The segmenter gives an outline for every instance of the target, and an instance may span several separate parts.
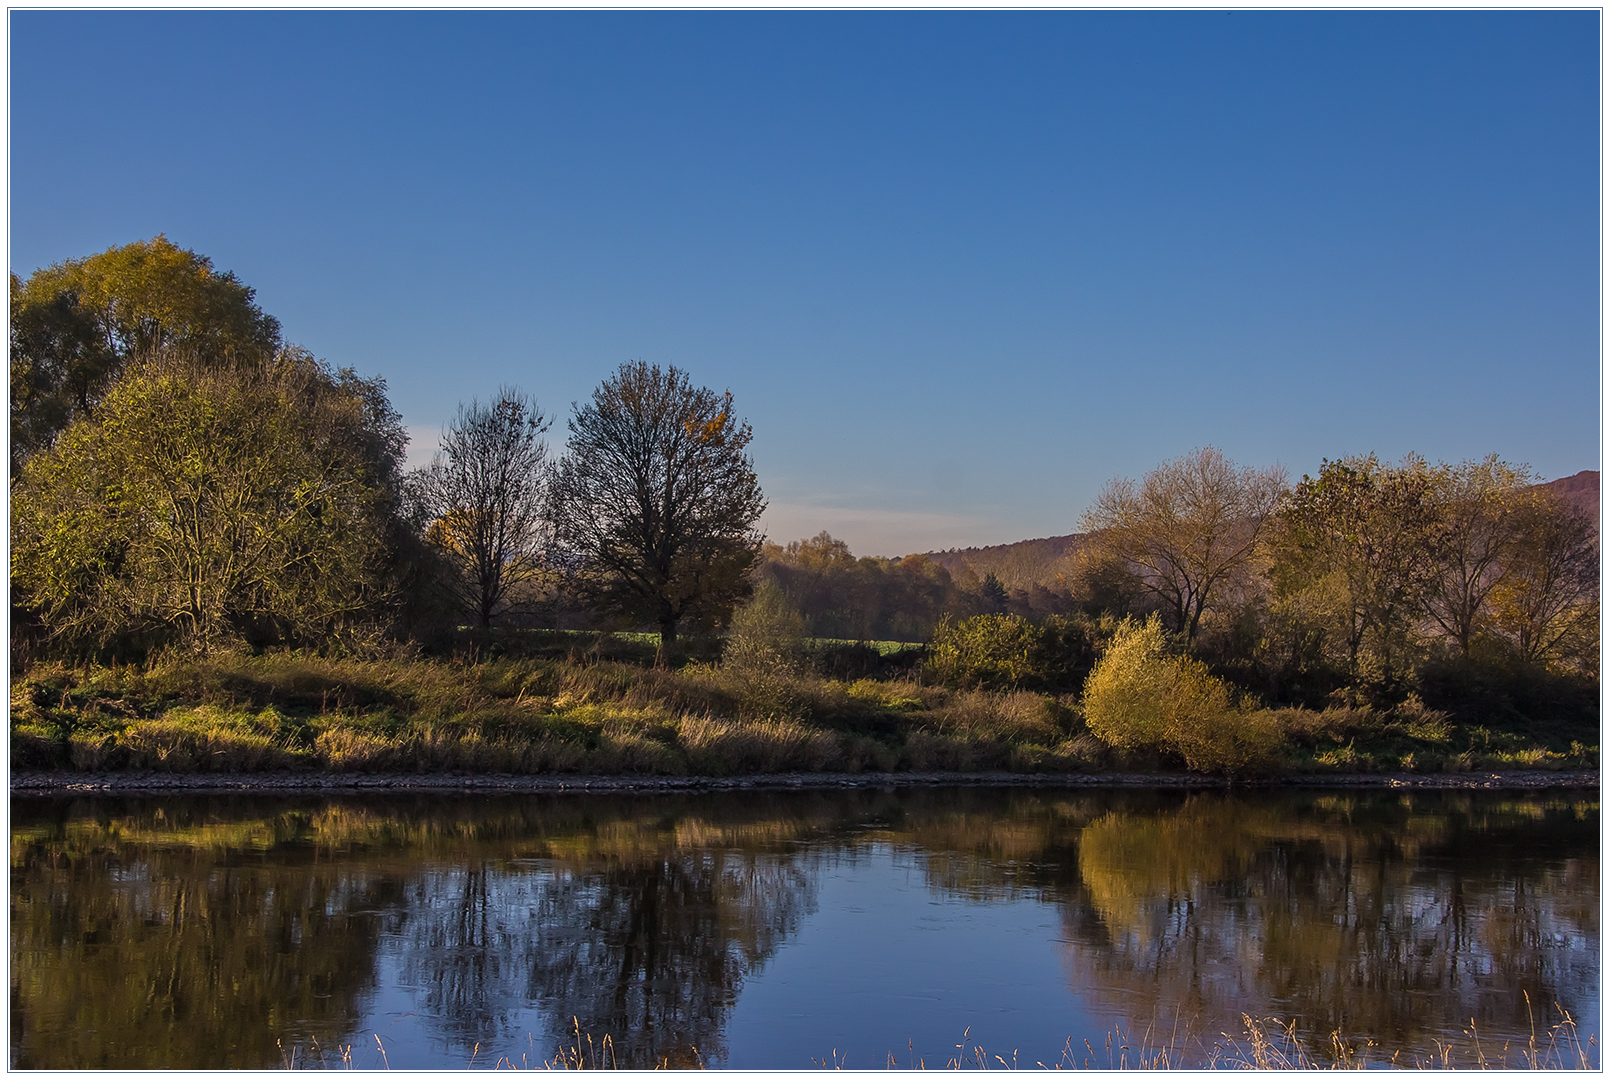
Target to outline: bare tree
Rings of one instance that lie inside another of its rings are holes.
[[[578,590],[595,603],[659,625],[662,651],[675,642],[679,622],[687,618],[721,618],[748,589],[747,571],[756,558],[762,539],[754,527],[766,505],[746,448],[752,437],[750,426],[733,418],[731,395],[693,387],[683,371],[635,362],[623,365],[571,419],[568,451],[555,470],[550,507],[555,536],[569,561]]]
[[[1279,465],[1262,470],[1237,466],[1214,447],[1205,447],[1162,465],[1146,475],[1139,485],[1127,478],[1110,481],[1081,520],[1081,529],[1091,532],[1089,557],[1120,560],[1136,573],[1143,589],[1160,600],[1173,626],[1194,640],[1203,613],[1233,577],[1254,557],[1260,535],[1286,487],[1286,474]]]
[[[517,587],[541,576],[545,570],[544,507],[548,465],[547,448],[542,436],[550,424],[533,400],[512,387],[502,387],[488,405],[476,400],[460,407],[456,419],[447,427],[431,466],[411,474],[411,486],[427,541],[448,564],[447,586],[456,604],[485,629],[508,608]]]

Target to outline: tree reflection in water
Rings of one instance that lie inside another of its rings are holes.
[[[1296,1019],[1321,1053],[1333,1029],[1420,1051],[1475,1021],[1482,1033],[1526,1032],[1525,1003],[1597,1008],[1598,797],[1550,797],[912,790],[644,797],[192,798],[12,801],[11,1060],[13,1067],[266,1067],[359,1037],[375,1020],[381,994],[408,996],[414,1024],[447,1048],[439,1064],[463,1066],[474,1051],[518,1045],[550,1058],[572,1028],[613,1041],[621,1064],[722,1062],[730,1013],[741,989],[807,921],[824,867],[900,855],[918,863],[931,891],[981,901],[1026,900],[1060,908],[1070,990],[1125,1026],[1171,1025],[1176,1015],[1200,1033],[1237,1030],[1241,1011]],[[844,974],[859,964],[899,964],[899,956],[845,956]]]
[[[608,1034],[621,1064],[689,1066],[721,1059],[724,1022],[745,976],[758,968],[811,910],[814,894],[814,876],[794,858],[729,850],[634,861],[588,860],[542,866],[433,870],[411,882],[401,942],[404,982],[423,989],[425,1010],[469,1056],[470,1045],[518,1038],[529,1005],[538,1004],[549,1021],[543,1048],[565,1043],[573,1022],[597,1040]]]
[[[1431,796],[1402,799],[1378,796],[1248,800],[1218,796],[1194,796],[1169,813],[1110,811],[1083,828],[1078,843],[1083,894],[1068,903],[1069,971],[1074,985],[1144,1021],[1168,1024],[1177,1013],[1209,1032],[1239,1030],[1241,1013],[1277,1014],[1313,1036],[1311,1050],[1323,1053],[1332,1030],[1427,1055],[1474,1022],[1478,1032],[1525,1032],[1528,1000],[1545,1029],[1556,1002],[1596,1002],[1598,977],[1597,799],[1499,800]]]
[[[11,1065],[15,1068],[261,1068],[279,1063],[280,1039],[332,1047],[373,986],[377,913],[401,899],[394,880],[358,867],[320,863],[306,846],[309,818],[297,813],[233,820],[197,813],[191,800],[161,805],[86,801],[48,806],[43,819],[13,810],[11,921]]]

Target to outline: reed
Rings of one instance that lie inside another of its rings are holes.
[[[1177,1018],[1164,1041],[1153,1026],[1138,1033],[1114,1026],[1097,1047],[1088,1038],[1076,1047],[1070,1036],[1059,1059],[1051,1062],[1022,1059],[1016,1049],[1008,1055],[993,1053],[972,1040],[968,1027],[940,1068],[948,1070],[1036,1069],[1120,1071],[1139,1070],[1354,1070],[1380,1068],[1519,1070],[1597,1070],[1599,1049],[1595,1035],[1582,1040],[1575,1019],[1557,1002],[1553,1018],[1539,1031],[1535,1023],[1526,1043],[1484,1041],[1473,1020],[1460,1040],[1436,1041],[1436,1052],[1425,1056],[1395,1051],[1389,1054],[1374,1041],[1351,1039],[1338,1030],[1330,1034],[1325,1053],[1317,1055],[1307,1046],[1294,1021],[1243,1014],[1241,1031],[1221,1034],[1209,1042],[1181,1028]],[[539,1052],[529,1032],[527,1052],[500,1055],[493,1067],[500,1069],[704,1069],[707,1063],[692,1045],[648,1062],[620,1058],[611,1036],[586,1034],[573,1016],[571,1038],[550,1052]],[[352,1045],[340,1048],[333,1059],[314,1042],[309,1053],[281,1050],[282,1068],[355,1068]],[[810,1064],[825,1070],[861,1069],[836,1048]],[[882,1064],[888,1069],[927,1070],[929,1062],[912,1054],[903,1064],[891,1052]],[[378,1059],[387,1070],[391,1065],[377,1036]],[[478,1043],[465,1067],[479,1065],[480,1047]]]

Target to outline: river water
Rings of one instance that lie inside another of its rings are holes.
[[[1512,1064],[1533,1033],[1541,1049],[1566,1010],[1593,1065],[1598,1065],[1600,852],[1598,793],[1190,792],[903,789],[660,795],[22,798],[11,799],[11,1064],[14,1068],[523,1067],[551,1059],[566,1045],[596,1056],[605,1037],[618,1064],[768,1068],[941,1066],[956,1058],[1112,1067],[1170,1046],[1176,1063],[1202,1064],[1233,1035],[1246,1052],[1243,1014],[1289,1027],[1313,1059],[1326,1062],[1340,1043],[1374,1063],[1498,1059],[1507,1040]]]

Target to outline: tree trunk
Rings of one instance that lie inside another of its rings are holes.
[[[656,657],[656,666],[668,666],[671,651],[676,643],[677,635],[677,617],[669,616],[660,619],[660,642]]]

